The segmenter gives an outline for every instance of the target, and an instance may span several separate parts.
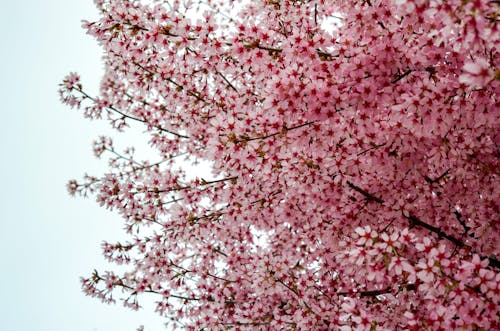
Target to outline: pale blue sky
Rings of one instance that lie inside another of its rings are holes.
[[[153,313],[134,313],[119,306],[108,306],[85,296],[80,290],[79,276],[87,275],[95,268],[104,269],[106,265],[101,255],[100,244],[103,239],[117,240],[124,237],[119,217],[100,208],[92,199],[70,198],[64,188],[68,179],[79,178],[86,172],[99,173],[105,169],[105,162],[96,160],[92,155],[91,143],[99,134],[108,131],[105,123],[86,121],[80,113],[60,104],[56,86],[69,71],[78,71],[91,91],[96,92],[101,72],[100,51],[94,40],[81,29],[81,20],[96,18],[96,13],[92,0],[3,0],[0,12],[0,28],[2,32],[0,90],[2,128],[0,132],[0,172],[2,187],[0,195],[0,257],[0,330],[17,331],[114,331],[135,330],[138,325],[145,324],[147,330],[160,330],[162,320]]]

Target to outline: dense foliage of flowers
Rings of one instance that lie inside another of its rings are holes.
[[[121,213],[131,240],[125,243],[103,243],[104,254],[109,260],[125,266],[126,272],[96,272],[81,281],[85,292],[106,302],[122,301],[125,305],[138,310],[142,296],[156,297],[156,311],[174,326],[196,330],[500,330],[499,151],[499,2],[486,0],[259,0],[153,1],[96,0],[102,18],[83,25],[104,49],[105,72],[98,97],[86,93],[77,74],[69,74],[59,88],[64,103],[83,110],[86,118],[107,118],[115,129],[126,130],[129,125],[142,126],[159,159],[148,161],[136,160],[133,149],[118,151],[108,136],[94,142],[96,156],[110,155],[110,172],[68,183],[71,194],[93,194],[101,205]],[[209,166],[212,177],[185,172],[185,163]]]

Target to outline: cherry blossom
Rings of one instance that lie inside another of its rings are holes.
[[[105,69],[98,96],[89,95],[75,72],[64,78],[59,91],[63,103],[82,111],[85,118],[107,120],[114,129],[127,133],[128,127],[140,127],[156,155],[147,161],[137,158],[134,147],[121,150],[110,137],[97,137],[93,147],[95,156],[109,161],[109,172],[68,182],[69,194],[95,197],[98,203],[122,216],[128,241],[102,243],[104,258],[120,267],[112,271],[95,271],[81,280],[84,293],[107,303],[120,303],[133,310],[141,309],[144,298],[153,298],[156,311],[171,327],[192,330],[500,330],[499,195],[499,56],[498,5],[495,1],[427,0],[294,1],[290,0],[221,1],[152,0],[148,1],[100,0],[95,2],[102,16],[96,21],[82,24],[103,48]]]

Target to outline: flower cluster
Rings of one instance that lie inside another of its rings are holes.
[[[89,34],[95,37],[104,50],[105,72],[98,97],[86,93],[76,74],[70,74],[59,87],[63,103],[82,109],[88,119],[107,119],[116,130],[125,130],[131,125],[142,127],[159,159],[138,162],[132,150],[118,151],[109,138],[100,137],[93,146],[96,156],[110,158],[109,172],[102,176],[86,176],[82,182],[72,181],[67,185],[70,194],[94,194],[101,205],[121,213],[129,239],[125,244],[102,244],[105,258],[127,269],[122,273],[95,273],[82,280],[84,292],[111,304],[118,294],[124,305],[137,310],[144,295],[156,297],[156,311],[173,325],[189,330],[499,330],[499,198],[499,58],[498,5],[495,1],[429,0],[353,0],[155,1],[98,0],[101,19],[83,24]]]

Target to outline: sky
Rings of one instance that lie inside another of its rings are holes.
[[[90,275],[93,269],[104,270],[109,266],[102,257],[100,245],[103,240],[117,241],[124,238],[121,221],[118,216],[99,207],[92,199],[73,198],[68,195],[65,186],[68,180],[81,178],[85,172],[98,175],[106,170],[106,162],[95,158],[92,152],[92,141],[101,134],[111,132],[105,122],[91,122],[83,118],[82,114],[60,103],[57,91],[58,85],[67,73],[75,71],[81,74],[84,85],[95,94],[102,73],[101,52],[95,41],[81,27],[81,19],[96,19],[97,13],[91,0],[5,0],[0,13],[0,26],[3,41],[0,50],[0,117],[3,123],[0,129],[0,178],[3,187],[0,191],[0,330],[19,331],[114,331],[135,330],[141,323],[146,326],[145,330],[160,330],[163,320],[150,310],[134,313],[118,304],[111,307],[81,293],[79,277]],[[123,138],[135,140],[133,135]]]

